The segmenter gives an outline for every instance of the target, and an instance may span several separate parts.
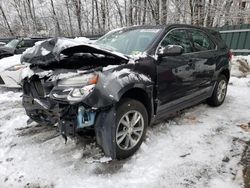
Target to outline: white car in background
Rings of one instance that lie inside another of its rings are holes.
[[[0,46],[3,46],[7,44],[3,42],[0,42]]]
[[[21,83],[21,75],[22,71],[26,66],[21,64],[20,61],[21,55],[15,55],[13,56],[4,58],[0,60],[0,85],[1,87],[14,88],[21,88],[20,81]]]
[[[26,66],[21,64],[20,61],[22,54],[17,54],[19,55],[16,55],[0,59],[0,87],[15,88],[21,88],[21,86],[22,70],[27,67]],[[72,41],[80,44],[89,43],[93,43],[94,40],[91,40],[87,38],[83,37],[78,37],[70,40],[72,40]],[[61,47],[69,45],[67,43],[63,43]],[[35,44],[35,45],[39,45],[39,44],[40,41]],[[32,48],[30,48],[25,50],[29,51],[27,50],[32,50]],[[46,50],[45,53],[47,53]]]

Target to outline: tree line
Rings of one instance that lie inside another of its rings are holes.
[[[226,25],[248,23],[250,20],[250,6],[247,0],[7,0],[0,0],[0,37],[13,36],[65,36],[69,37],[78,36],[82,36],[101,35],[114,28],[136,25],[149,24],[161,24],[180,23],[197,25],[207,27],[216,27]]]

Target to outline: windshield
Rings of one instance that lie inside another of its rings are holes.
[[[95,44],[96,44],[103,48],[113,51],[119,52],[128,55],[135,55],[145,51],[153,41],[154,39],[161,30],[162,29],[137,29],[133,30],[121,30],[109,33],[95,42]]]
[[[19,42],[19,40],[15,39],[13,40],[12,40],[4,46],[11,48],[15,48]]]

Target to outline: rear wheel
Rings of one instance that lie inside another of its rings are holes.
[[[141,144],[145,136],[147,127],[148,125],[148,118],[147,111],[145,107],[141,102],[131,99],[123,99],[117,109],[116,130],[115,138],[116,144],[116,155],[118,159],[121,159],[126,158],[132,155],[137,151]]]
[[[217,106],[221,105],[224,101],[226,96],[227,90],[228,81],[225,75],[220,75],[216,84],[212,95],[207,101],[209,105],[213,106]]]

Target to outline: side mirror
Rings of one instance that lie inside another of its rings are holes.
[[[164,48],[165,47],[163,47],[159,49],[157,54],[159,57],[170,56],[174,56],[181,55],[184,51],[183,47],[179,45],[169,45]]]
[[[21,45],[19,43],[16,47],[16,49],[22,48],[21,47]]]

